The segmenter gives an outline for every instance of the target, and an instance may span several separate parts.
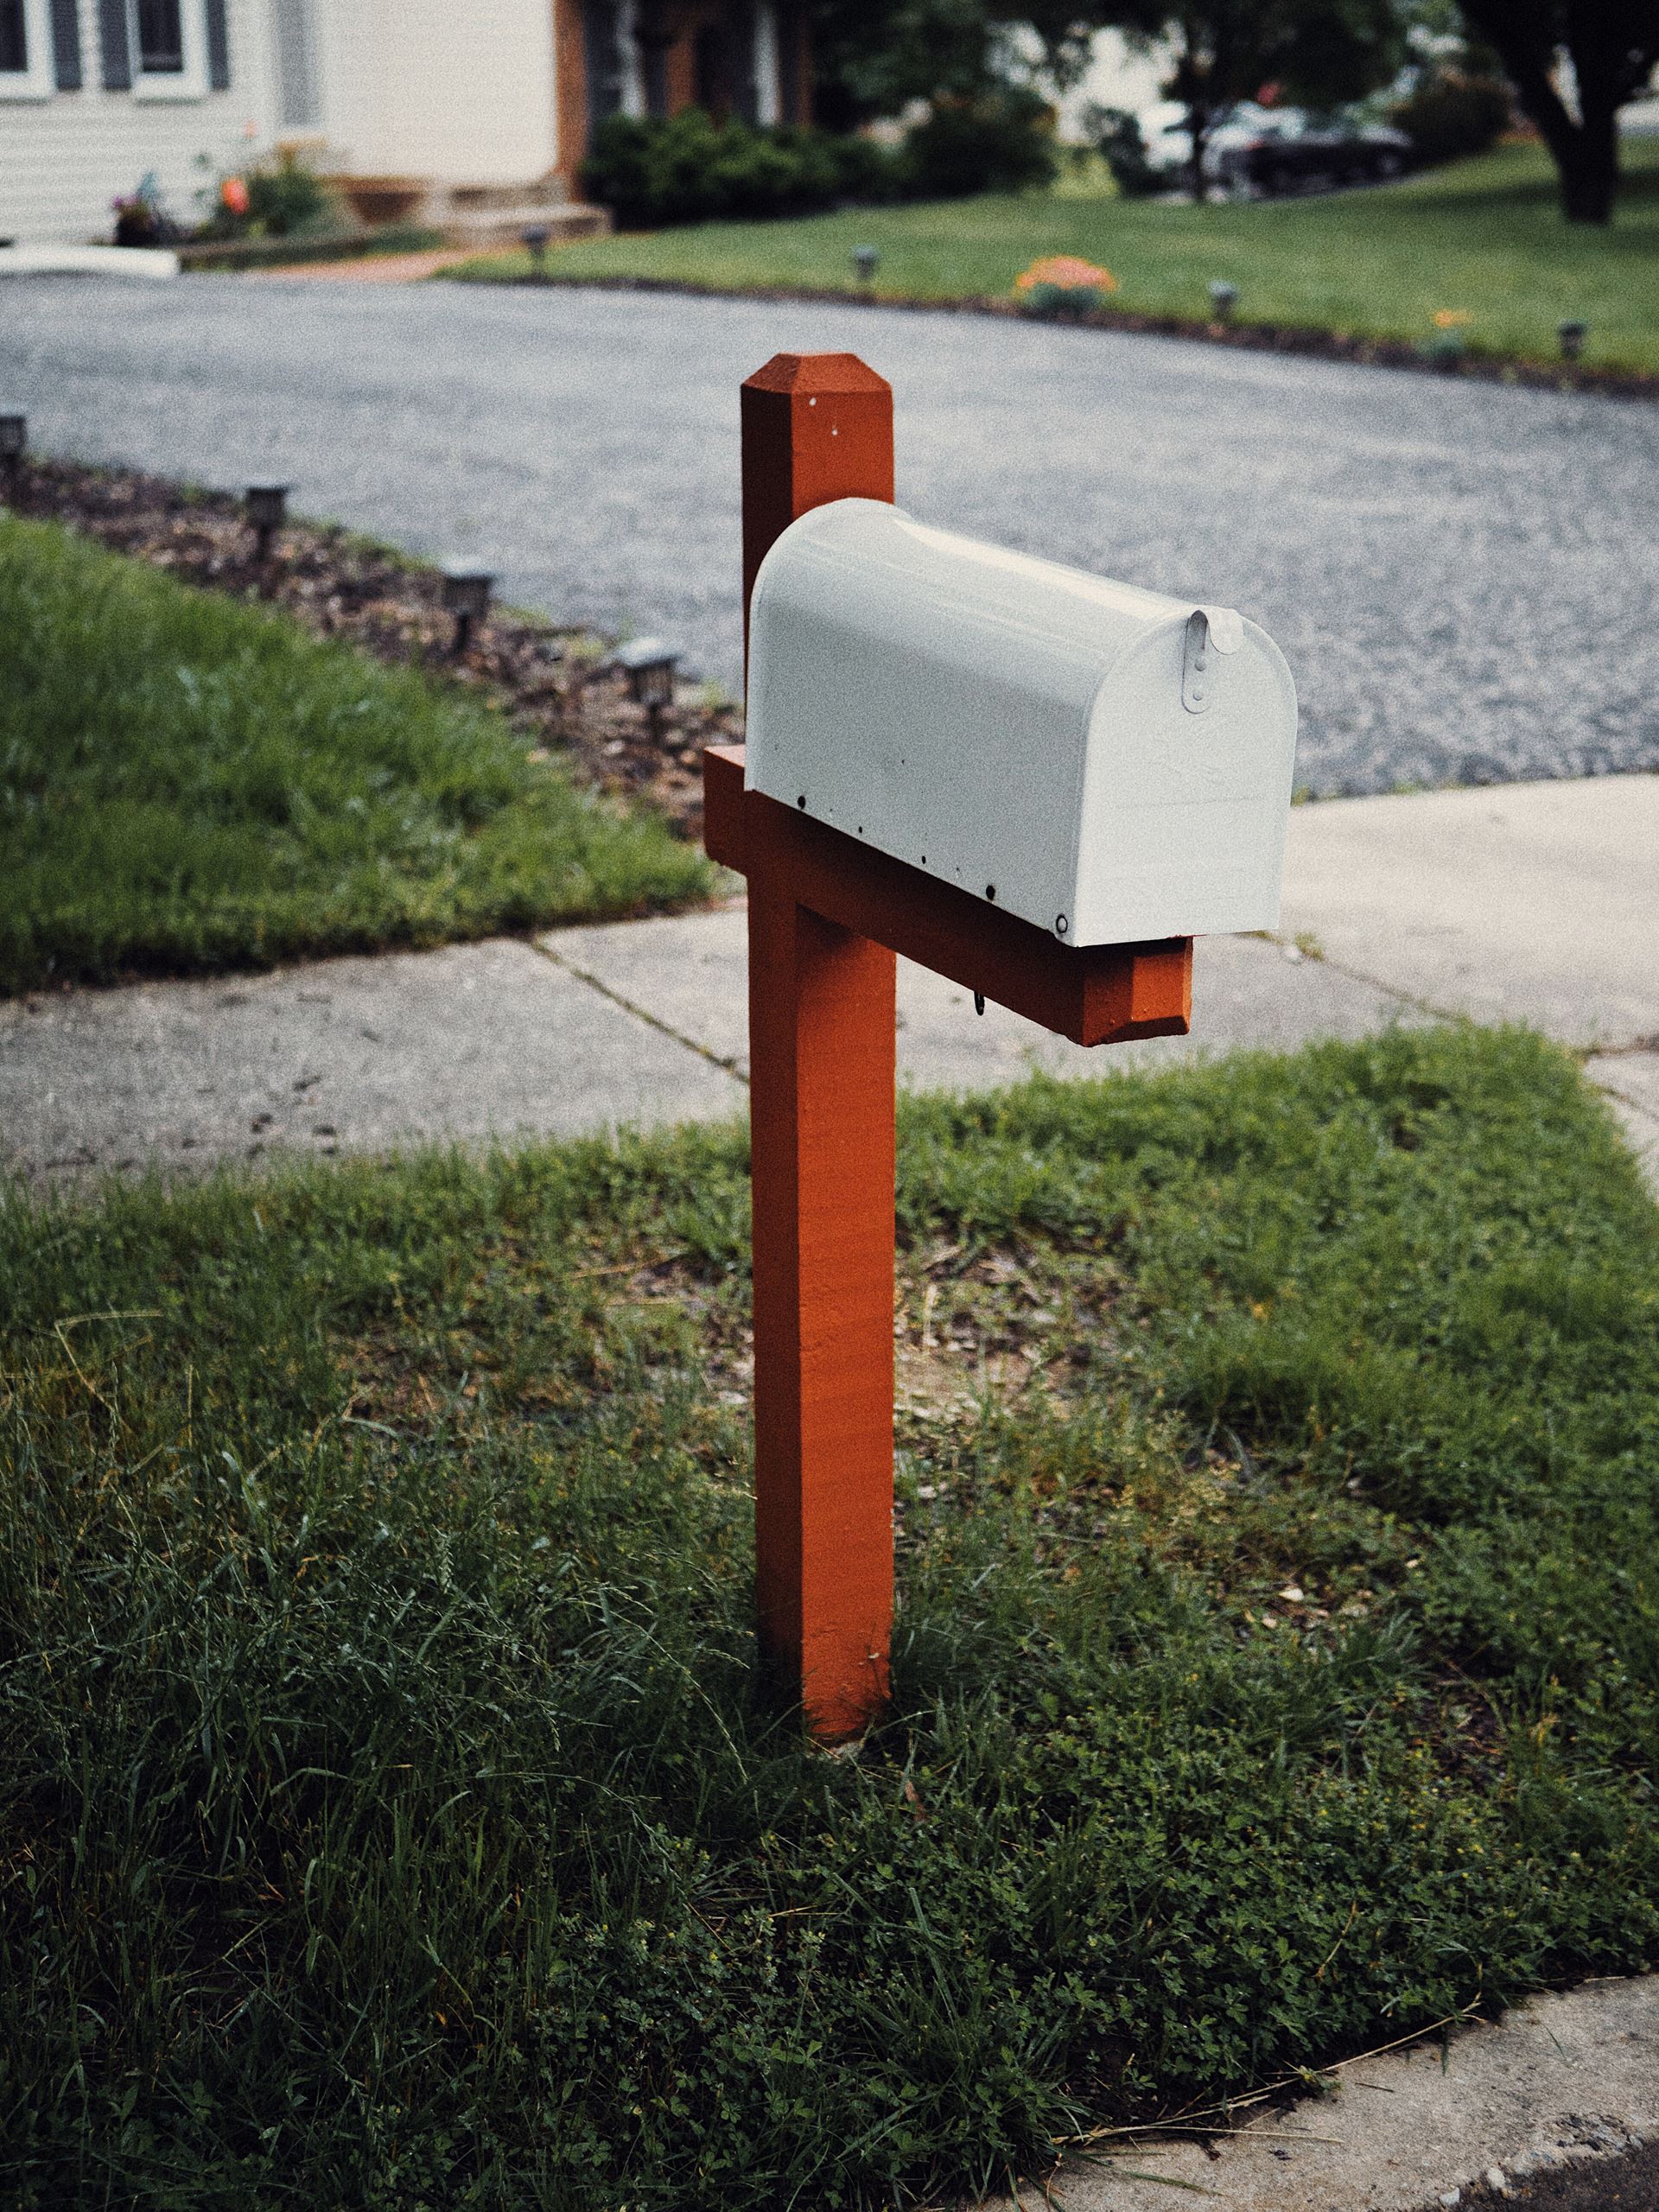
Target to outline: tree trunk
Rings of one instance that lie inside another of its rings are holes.
[[[1570,224],[1610,224],[1619,181],[1619,108],[1644,83],[1652,66],[1652,28],[1623,39],[1599,9],[1580,9],[1567,40],[1580,92],[1580,120],[1569,114],[1551,79],[1556,47],[1542,10],[1518,8],[1516,0],[1461,0],[1465,21],[1497,52],[1521,105],[1540,129],[1561,182],[1561,213]]]
[[[1620,80],[1619,60],[1605,41],[1597,46],[1587,40],[1576,41],[1572,49],[1580,122],[1572,164],[1561,168],[1562,209],[1567,221],[1603,225],[1611,222],[1619,171],[1618,108],[1627,92]]]
[[[1192,144],[1190,171],[1192,197],[1195,204],[1204,204],[1206,195],[1206,186],[1204,173],[1204,155],[1208,130],[1209,112],[1204,105],[1195,102],[1189,108],[1188,122]]]
[[[1616,124],[1609,118],[1607,127],[1592,130],[1588,124],[1573,130],[1569,139],[1554,149],[1558,167],[1562,213],[1569,223],[1607,226],[1611,221],[1618,180]]]

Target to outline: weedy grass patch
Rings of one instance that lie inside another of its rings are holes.
[[[1545,1984],[1659,1957],[1659,1214],[1573,1063],[1532,1036],[1444,1028],[1192,1070],[906,1104],[901,1127],[899,1593],[892,1714],[850,1753],[809,1751],[757,1682],[749,1618],[745,1150],[737,1131],[347,1165],[5,1207],[0,1228],[0,2196],[16,2206],[868,2207],[1046,2169],[1057,2141],[1099,2121],[1165,2114]]]
[[[48,525],[0,517],[0,992],[135,973],[218,970],[308,955],[423,945],[574,919],[622,916],[701,896],[709,886],[708,864],[655,815],[584,793],[555,760],[536,760],[507,721],[418,671],[380,666],[346,646],[311,639],[280,614],[182,584]]]
[[[1209,321],[1211,282],[1224,279],[1238,287],[1236,321],[1378,340],[1434,340],[1437,313],[1465,318],[1458,332],[1471,351],[1546,363],[1559,358],[1558,323],[1568,318],[1588,321],[1584,361],[1611,369],[1659,370],[1659,302],[1650,276],[1659,244],[1659,143],[1631,138],[1623,147],[1625,177],[1613,223],[1604,231],[1563,222],[1548,156],[1539,146],[1506,146],[1393,185],[1331,195],[1201,206],[1129,200],[1072,188],[760,222],[718,223],[572,243],[553,251],[547,270],[556,281],[622,277],[678,282],[716,290],[773,287],[835,290],[924,302],[1009,298],[1017,276],[1039,257],[1066,254],[1107,265],[1119,281],[1110,305],[1134,313]],[[466,263],[445,279],[524,281],[532,271],[523,252]],[[874,245],[881,257],[873,286],[862,286],[851,266],[855,245]]]

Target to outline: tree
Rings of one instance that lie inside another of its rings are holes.
[[[1619,178],[1618,111],[1645,89],[1659,60],[1659,0],[1459,0],[1467,29],[1497,54],[1519,103],[1538,129],[1557,165],[1563,214],[1569,222],[1606,224],[1611,220]],[[1557,85],[1557,59],[1566,54],[1576,88],[1576,116]]]
[[[994,32],[984,0],[817,0],[812,16],[812,47],[817,78],[815,108],[819,119],[831,129],[845,129],[870,118],[898,116],[912,101],[976,98],[989,87],[995,76]]]
[[[1011,67],[1007,33],[1019,28],[1035,29],[1044,44],[1051,80],[1063,86],[1085,66],[1097,12],[1066,0],[813,0],[812,30],[818,118],[831,127],[842,129],[873,117],[894,117],[912,101],[975,100],[1005,89],[1022,73]]]

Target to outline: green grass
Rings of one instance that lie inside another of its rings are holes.
[[[47,525],[0,517],[0,991],[147,970],[213,970],[310,954],[423,944],[579,918],[619,916],[700,894],[708,867],[654,816],[626,815],[579,791],[557,766],[533,764],[506,722],[412,671],[382,669],[346,647],[314,641],[280,615],[179,582]]]
[[[1208,283],[1226,278],[1240,287],[1239,319],[1381,338],[1428,339],[1436,310],[1467,310],[1471,348],[1537,360],[1558,358],[1557,323],[1573,316],[1590,322],[1586,362],[1659,371],[1659,140],[1626,142],[1627,182],[1614,225],[1605,233],[1564,225],[1557,211],[1553,170],[1541,149],[1516,145],[1390,187],[1330,197],[1202,207],[1135,202],[1070,191],[849,213],[767,224],[723,224],[577,243],[558,248],[550,265],[562,281],[612,275],[676,280],[724,289],[767,285],[855,290],[849,256],[857,242],[880,249],[877,294],[938,301],[1010,296],[1014,277],[1038,256],[1069,252],[1108,265],[1121,283],[1112,305],[1148,315],[1208,318]],[[463,265],[451,278],[524,277],[529,258],[520,253]]]
[[[1557,1980],[1659,1961],[1659,1216],[1572,1063],[1529,1035],[1440,1030],[1173,1073],[906,1106],[899,1197],[904,1312],[967,1393],[919,1389],[901,1422],[899,1605],[892,1717],[853,1757],[810,1753],[756,1688],[749,1626],[744,1147],[735,1132],[339,1167],[0,1211],[0,2188],[19,2212],[81,2206],[751,2209],[890,2202],[899,2181],[1001,2180],[1090,2120],[1214,2097]],[[1031,1370],[975,1390],[979,1363],[1020,1351]]]

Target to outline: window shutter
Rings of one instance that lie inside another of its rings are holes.
[[[227,0],[207,0],[206,14],[207,17],[208,72],[210,87],[215,91],[227,91],[231,83],[230,58],[227,16]]]
[[[54,81],[59,91],[81,90],[84,82],[78,16],[78,0],[52,0],[51,16],[54,67]]]
[[[100,37],[102,86],[108,91],[130,90],[133,83],[126,0],[99,0],[99,19]]]

